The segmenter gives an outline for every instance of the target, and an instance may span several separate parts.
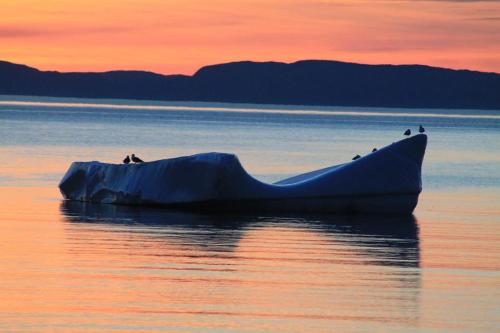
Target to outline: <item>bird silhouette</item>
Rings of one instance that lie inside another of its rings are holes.
[[[123,163],[125,164],[129,164],[131,160],[130,159],[129,155],[128,154],[124,160],[123,158]]]
[[[410,136],[411,134],[411,130],[409,129],[407,129],[404,133],[405,136]]]
[[[356,160],[362,157],[359,155],[357,155],[353,157],[352,160]]]
[[[419,127],[419,133],[424,133],[425,132],[425,128],[421,125]]]
[[[135,163],[140,163],[144,162],[143,160],[136,156],[134,155],[136,154],[132,154],[131,156],[131,160]]]
[[[376,152],[377,150],[377,148],[373,148],[372,152]]]

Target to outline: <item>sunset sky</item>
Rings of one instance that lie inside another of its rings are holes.
[[[45,70],[74,71],[101,71],[117,69],[140,69],[169,74],[178,73],[191,74],[203,65],[242,60],[293,62],[302,59],[325,59],[369,63],[415,63],[454,68],[464,68],[500,72],[500,1],[450,0],[208,0],[201,1],[187,0],[0,0],[2,18],[0,22],[0,60],[26,64]]]

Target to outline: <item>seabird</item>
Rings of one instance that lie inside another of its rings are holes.
[[[359,155],[357,155],[353,157],[352,160],[356,160],[362,157]]]
[[[131,160],[135,163],[140,163],[144,162],[143,160],[138,157],[134,156],[136,155],[134,154],[131,155]]]
[[[410,136],[411,134],[411,130],[409,129],[407,129],[404,133],[405,136]]]
[[[421,125],[419,127],[419,133],[424,133],[425,132],[425,128]]]
[[[131,160],[130,159],[129,155],[127,155],[125,159],[123,161],[124,164],[129,164]]]

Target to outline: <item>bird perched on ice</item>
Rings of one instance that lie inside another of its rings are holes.
[[[362,157],[359,155],[357,155],[353,157],[352,160],[356,160]]]
[[[134,155],[136,154],[132,154],[131,156],[131,160],[135,163],[140,163],[144,162],[143,160],[136,156]]]
[[[421,125],[419,127],[419,133],[424,133],[425,132],[425,128]]]
[[[130,159],[129,155],[127,155],[125,159],[123,161],[124,164],[129,164],[131,160]]]
[[[373,148],[372,153],[377,151],[377,148]]]
[[[411,134],[411,130],[409,129],[407,129],[404,133],[405,136],[410,136]]]

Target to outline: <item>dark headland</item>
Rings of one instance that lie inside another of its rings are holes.
[[[146,100],[192,101],[304,105],[430,108],[457,108],[500,109],[500,74],[465,70],[455,70],[419,65],[369,65],[332,61],[307,60],[288,64],[276,62],[236,62],[203,67],[192,76],[180,75],[163,75],[141,71],[114,71],[98,73],[63,73],[52,71],[42,71],[23,65],[0,61],[0,94],[63,97],[140,99]]]

